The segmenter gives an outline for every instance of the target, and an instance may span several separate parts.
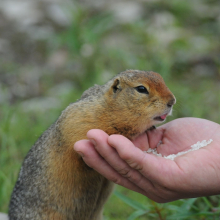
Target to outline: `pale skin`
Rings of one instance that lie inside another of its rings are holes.
[[[104,131],[96,129],[90,130],[87,134],[88,140],[82,140],[77,142],[74,146],[74,150],[78,152],[82,157],[86,164],[110,180],[129,189],[142,194],[157,202],[162,203],[172,201],[183,198],[187,198],[205,196],[220,194],[220,125],[208,120],[196,118],[181,118],[172,121],[161,126],[140,136],[132,142],[126,138],[120,135],[114,135],[108,136]],[[176,157],[174,161],[143,152],[150,147],[154,149],[161,140],[163,143],[158,146],[157,151],[163,155],[175,154],[181,151],[186,151],[189,147],[199,141],[213,139],[213,142],[207,146],[198,150],[190,152],[184,155]]]

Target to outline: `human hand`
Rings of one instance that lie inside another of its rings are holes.
[[[104,132],[100,130],[90,130],[87,134],[89,140],[81,140],[75,144],[74,149],[82,155],[85,162],[91,167],[110,180],[118,184],[140,193],[157,202],[165,202],[172,201],[177,199],[212,195],[220,193],[220,162],[219,158],[220,152],[220,125],[204,119],[192,118],[180,118],[172,121],[142,135],[132,142],[121,135],[113,135],[109,136]],[[213,139],[213,142],[209,145],[196,151],[193,151],[181,156],[176,157],[174,161],[143,152],[150,147],[154,149],[161,140],[162,142],[156,150],[163,155],[175,154],[191,148],[189,147],[199,141]]]

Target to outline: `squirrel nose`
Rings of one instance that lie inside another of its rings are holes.
[[[171,107],[175,104],[176,100],[177,99],[173,98],[172,99],[168,101],[167,106],[170,107]]]

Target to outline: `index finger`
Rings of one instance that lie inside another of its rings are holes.
[[[127,139],[120,135],[112,135],[108,137],[108,143],[117,151],[119,156],[123,160],[132,168],[139,171],[143,176],[155,182],[168,182],[163,178],[166,174],[166,178],[170,178],[168,174],[172,173],[171,170],[176,167],[176,163],[173,161],[144,152],[141,149],[134,147],[133,143]]]

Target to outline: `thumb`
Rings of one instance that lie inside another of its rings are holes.
[[[158,144],[163,138],[164,132],[165,130],[162,126],[158,128],[153,130],[149,130],[146,132],[148,137],[149,147],[153,149],[154,148],[156,148]]]

